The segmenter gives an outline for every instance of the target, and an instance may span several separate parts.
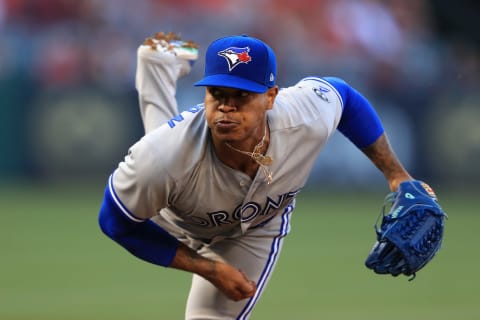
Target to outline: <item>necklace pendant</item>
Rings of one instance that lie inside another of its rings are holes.
[[[272,165],[273,161],[271,157],[267,155],[268,156],[262,156],[261,159],[259,159],[260,164],[267,166],[268,166]]]
[[[272,165],[273,161],[271,157],[267,155],[267,156],[261,154],[255,153],[254,152],[251,156],[255,161],[261,165],[265,166],[269,166]]]
[[[272,174],[273,173],[269,172],[266,177],[267,181],[268,186],[269,185],[271,184],[273,180]]]

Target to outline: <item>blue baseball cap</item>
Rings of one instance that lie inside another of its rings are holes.
[[[276,75],[276,60],[274,52],[267,44],[260,40],[246,35],[239,35],[220,38],[211,43],[207,49],[205,61],[205,71],[204,78],[193,85],[198,86],[213,86],[233,88],[259,93],[263,93],[275,85]]]

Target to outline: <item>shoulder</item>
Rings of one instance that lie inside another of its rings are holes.
[[[172,174],[179,174],[188,170],[203,157],[206,149],[208,130],[206,123],[204,109],[203,105],[198,105],[185,111],[174,117],[158,128],[143,137],[143,147],[149,149],[149,152],[155,161],[154,166],[167,169]]]
[[[341,95],[335,86],[327,80],[317,77],[309,77],[301,80],[292,86],[281,89],[277,97],[271,116],[279,121],[284,126],[291,126],[316,125],[319,123],[325,123],[330,130],[337,125],[342,113],[343,105],[343,100]]]
[[[124,161],[120,163],[119,168],[124,170],[128,168],[135,173],[136,176],[146,183],[152,183],[155,181],[170,179],[177,182],[203,158],[206,150],[208,130],[206,125],[203,106],[197,106],[179,114],[164,124],[154,130],[149,132],[128,149],[128,154]]]
[[[341,103],[343,108],[348,98],[348,97],[353,89],[346,81],[338,77],[328,77],[308,77],[303,79],[298,83],[310,83],[314,86],[316,85],[318,89],[314,89],[322,92],[326,92],[330,90],[335,94]]]

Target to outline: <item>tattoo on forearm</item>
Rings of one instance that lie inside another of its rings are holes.
[[[398,174],[402,174],[405,170],[401,164],[397,157],[393,151],[385,135],[382,135],[378,140],[371,145],[367,147],[362,150],[367,156],[386,177],[391,177]]]
[[[190,249],[185,249],[185,257],[188,261],[188,264],[193,265],[198,262],[198,257],[197,253]]]
[[[217,271],[217,265],[215,261],[201,256],[195,251],[187,247],[180,247],[181,252],[182,252],[181,256],[181,260],[177,266],[181,269],[199,274],[209,278],[214,276]]]
[[[216,274],[216,269],[217,265],[215,261],[211,260],[208,260],[209,264],[209,275],[213,276],[214,275]]]

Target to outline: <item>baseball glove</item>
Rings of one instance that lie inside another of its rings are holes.
[[[389,274],[396,276],[403,274],[407,276],[412,276],[410,280],[414,279],[417,271],[423,268],[436,254],[441,246],[444,228],[444,221],[447,216],[438,203],[435,193],[426,183],[416,180],[402,182],[396,191],[387,195],[382,211],[375,225],[377,240],[369,254],[365,263],[368,268],[379,274]],[[386,207],[391,204],[389,212],[385,215]],[[380,218],[383,218],[379,227]]]

